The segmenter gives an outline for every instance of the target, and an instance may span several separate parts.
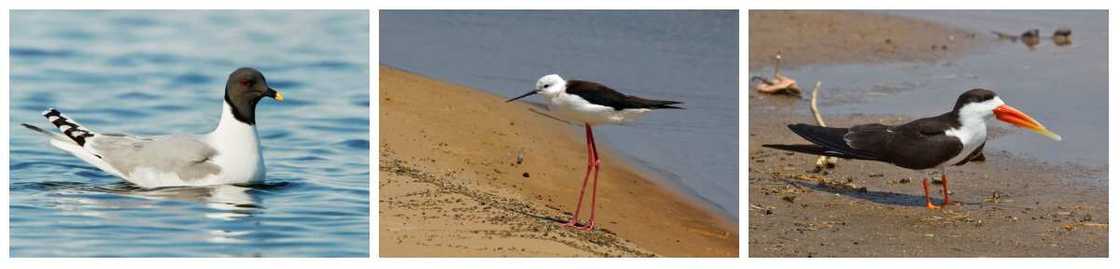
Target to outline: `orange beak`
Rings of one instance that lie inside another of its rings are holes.
[[[1061,140],[1061,136],[1051,131],[1028,115],[1009,105],[1002,105],[993,110],[993,112],[997,119],[1018,127],[1030,130],[1055,140],[1059,141]]]

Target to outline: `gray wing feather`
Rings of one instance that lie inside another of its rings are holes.
[[[127,176],[131,175],[138,168],[146,168],[153,169],[167,173],[175,173],[183,180],[201,179],[209,175],[216,174],[220,171],[220,167],[210,162],[211,158],[217,154],[216,150],[194,136],[184,135],[175,135],[150,138],[120,135],[98,136],[90,140],[87,147],[91,149],[114,168]]]

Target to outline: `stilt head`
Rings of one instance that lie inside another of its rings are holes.
[[[550,74],[542,77],[538,80],[533,90],[514,98],[508,100],[505,102],[510,102],[536,94],[540,94],[549,97],[553,97],[563,92],[565,88],[566,81],[557,74]]]
[[[540,78],[536,84],[535,88],[540,94],[548,96],[554,95],[562,92],[565,87],[566,81],[560,76],[556,74],[550,74],[544,76]]]

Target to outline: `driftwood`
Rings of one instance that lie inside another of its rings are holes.
[[[775,56],[775,60],[774,73],[772,79],[768,79],[759,76],[755,76],[751,78],[752,81],[757,80],[760,82],[753,87],[759,92],[770,94],[782,94],[800,96],[801,94],[801,90],[794,80],[781,74],[780,71],[780,66],[782,59],[780,50]]]
[[[818,80],[811,94],[810,107],[811,111],[813,114],[818,125],[822,127],[827,127],[827,126],[822,117],[817,106],[817,97],[821,84]],[[823,155],[818,157],[816,161],[816,168],[815,172],[819,172],[827,169],[831,169],[835,167],[839,159],[835,157],[823,156]]]

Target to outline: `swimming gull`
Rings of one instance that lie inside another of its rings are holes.
[[[42,114],[62,133],[48,131],[33,125],[22,123],[25,127],[48,136],[50,144],[69,153],[102,170],[144,188],[153,188],[173,186],[198,186],[257,182],[264,178],[265,172],[258,135],[255,125],[255,107],[259,100],[266,96],[282,102],[283,94],[269,87],[262,73],[252,68],[240,68],[231,73],[227,81],[221,117],[217,127],[209,133],[200,135],[178,134],[150,137],[143,137],[123,134],[99,133],[86,128],[52,107]]]

